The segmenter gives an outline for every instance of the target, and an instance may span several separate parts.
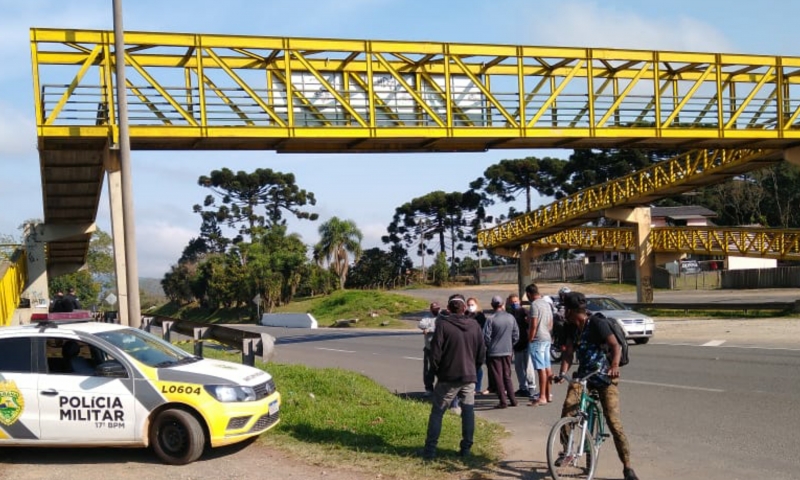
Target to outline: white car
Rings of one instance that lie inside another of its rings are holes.
[[[118,325],[85,321],[90,312],[73,312],[34,318],[31,325],[0,328],[0,446],[150,446],[162,461],[169,464],[186,464],[198,459],[206,445],[213,447],[236,443],[260,434],[278,424],[281,398],[270,375],[265,371],[239,364],[196,357],[146,332]]]
[[[598,313],[608,318],[616,320],[623,328],[626,333],[626,338],[634,341],[638,344],[646,344],[654,334],[655,328],[655,322],[651,317],[627,308],[624,304],[610,296],[590,295],[586,295],[587,309],[594,313]]]

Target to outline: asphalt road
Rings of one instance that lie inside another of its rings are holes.
[[[800,417],[792,408],[800,402],[800,341],[797,349],[773,347],[767,344],[756,347],[711,347],[702,345],[712,339],[692,338],[664,345],[656,341],[648,345],[631,347],[631,362],[622,372],[622,412],[625,428],[631,442],[636,468],[643,479],[673,479],[678,478],[720,480],[761,478],[796,479],[800,468],[800,456],[796,451],[800,438]],[[418,332],[347,330],[302,330],[266,328],[277,340],[276,361],[322,367],[339,367],[367,374],[394,392],[414,395],[422,393],[422,338]],[[481,415],[504,424],[512,433],[511,447],[503,464],[513,478],[544,479],[545,441],[549,427],[559,418],[559,404],[538,408],[521,407],[492,411],[496,396],[479,397],[477,408]],[[611,441],[603,446],[598,478],[620,478],[621,467]],[[558,385],[555,393],[560,403],[566,388]]]
[[[707,303],[722,303],[720,304],[759,302],[787,302],[800,300],[800,290],[793,288],[780,289],[722,290],[658,290],[654,292],[654,302]],[[512,284],[500,284],[496,285],[470,286],[452,288],[408,290],[401,292],[397,292],[431,301],[445,302],[450,294],[461,293],[467,297],[474,296],[484,308],[489,308],[489,302],[493,295],[507,296],[512,293],[517,293],[517,286]],[[562,285],[566,285],[576,291],[584,291],[581,284],[570,284],[551,283],[540,285],[541,293],[554,296]],[[614,297],[624,302],[636,302],[636,292],[626,292],[624,293],[613,293]],[[583,288],[597,289],[597,283]],[[594,293],[593,289],[586,293]]]

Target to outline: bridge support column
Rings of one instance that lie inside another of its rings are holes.
[[[24,238],[27,255],[27,263],[28,281],[21,296],[30,300],[32,308],[39,307],[49,308],[49,295],[48,280],[49,276],[56,276],[74,272],[86,266],[84,265],[66,263],[52,265],[48,270],[45,246],[49,242],[83,236],[90,234],[96,230],[96,224],[62,225],[50,225],[41,223],[25,225]]]
[[[128,291],[127,278],[127,267],[125,249],[125,232],[123,218],[123,210],[121,172],[118,150],[106,148],[105,152],[104,161],[108,179],[109,204],[110,208],[115,272],[118,302],[118,317],[121,325],[129,325]]]
[[[523,296],[525,287],[531,278],[531,261],[533,257],[533,249],[525,245],[520,247],[520,253],[518,259],[518,295],[521,301]]]
[[[525,287],[533,281],[531,267],[531,262],[540,256],[558,251],[558,248],[554,247],[536,247],[528,245],[524,245],[520,247],[518,269],[518,294],[520,299],[522,299],[525,292]]]
[[[48,308],[50,300],[48,285],[48,277],[45,247],[45,243],[37,239],[39,233],[43,233],[43,227],[42,223],[37,225],[27,224],[24,230],[24,239],[26,252],[27,272],[28,280],[27,285],[23,286],[24,289],[21,296],[30,300],[31,308],[40,307]]]
[[[638,207],[609,210],[605,212],[606,218],[636,224],[636,248],[635,252],[637,265],[636,275],[637,287],[637,303],[653,303],[652,275],[654,259],[650,239],[650,233],[652,226],[650,207]]]
[[[784,150],[784,160],[785,160],[795,165],[800,166],[800,147],[793,147],[788,149]]]

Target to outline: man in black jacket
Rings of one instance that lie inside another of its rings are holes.
[[[476,367],[483,364],[485,356],[485,347],[481,330],[477,322],[465,315],[466,301],[462,295],[456,294],[449,298],[447,312],[442,314],[437,318],[434,336],[431,342],[431,366],[436,373],[437,383],[434,390],[433,403],[429,419],[425,444],[422,454],[424,459],[434,459],[442,425],[442,419],[447,408],[457,395],[461,400],[462,439],[460,445],[459,455],[468,456],[472,447],[475,427],[474,405],[475,383],[477,379]]]

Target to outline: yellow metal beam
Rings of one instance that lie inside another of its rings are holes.
[[[697,255],[717,256],[718,255],[769,258],[784,260],[800,260],[800,229],[784,229],[702,226],[698,227],[655,227],[651,230],[650,241],[654,253],[691,253]],[[575,249],[591,251],[610,251],[635,252],[635,237],[633,228],[591,227],[581,227],[564,230],[529,243],[526,247],[550,247]]]
[[[776,153],[769,151],[750,149],[733,150],[701,150],[689,152],[666,161],[660,162],[628,175],[581,191],[490,229],[479,231],[478,236],[478,245],[483,248],[519,245],[546,235],[545,230],[549,228],[557,228],[565,222],[579,220],[613,207],[634,206],[640,204],[646,199],[664,197],[672,189],[687,184],[715,183],[728,176],[741,172],[740,168],[750,162]]]
[[[231,90],[244,90],[268,115],[271,124],[286,128],[295,151],[317,151],[326,139],[343,138],[340,128],[349,128],[350,137],[338,147],[327,146],[324,151],[347,151],[347,145],[365,145],[360,140],[387,138],[431,139],[430,129],[444,129],[446,139],[475,139],[471,142],[447,142],[450,149],[480,150],[512,139],[517,147],[550,147],[562,145],[565,139],[581,140],[581,146],[622,146],[633,140],[645,147],[684,147],[698,141],[713,147],[735,146],[754,140],[769,148],[787,147],[800,141],[800,130],[794,127],[800,116],[800,90],[788,87],[800,83],[800,57],[546,47],[188,34],[129,32],[126,36],[126,62],[142,75],[131,84],[133,108],[152,108],[141,94],[155,89],[170,105],[159,109],[173,124],[167,124],[159,116],[134,122],[143,127],[160,127],[165,146],[178,137],[208,148],[220,148],[210,135],[192,139],[194,132],[238,126],[247,100],[230,96],[222,101],[238,113],[232,117],[204,107],[207,83],[171,85],[157,79],[179,77],[169,70],[198,71],[199,78],[215,78],[217,94]],[[87,69],[99,69],[100,78],[108,80],[114,63],[108,54],[114,36],[110,31],[31,29],[31,41],[37,122],[44,143],[54,132],[68,131],[67,137],[77,137],[95,118],[75,95],[77,86],[95,96],[93,86],[81,84]],[[407,100],[381,103],[373,83],[386,74],[393,76]],[[336,109],[319,100],[303,95],[302,84],[312,79],[335,99]],[[276,88],[285,88],[288,102],[286,114],[275,112]],[[265,72],[268,81],[259,83],[248,71]],[[73,75],[69,89],[57,86],[65,75]],[[253,122],[252,137],[262,137],[260,122]],[[112,121],[100,136],[108,137],[115,129]],[[222,79],[201,69],[226,72]],[[376,110],[391,121],[375,121]],[[763,98],[758,95],[767,88],[776,93]],[[309,111],[312,115],[296,115],[295,107]],[[75,127],[67,130],[44,128],[57,125]],[[346,122],[334,117],[336,111],[344,112]],[[46,103],[55,91],[60,101]],[[283,75],[283,86],[273,81]],[[181,96],[168,94],[181,88]],[[736,92],[750,92],[738,99]],[[375,150],[387,151],[385,144]],[[614,92],[604,91],[611,84]]]

